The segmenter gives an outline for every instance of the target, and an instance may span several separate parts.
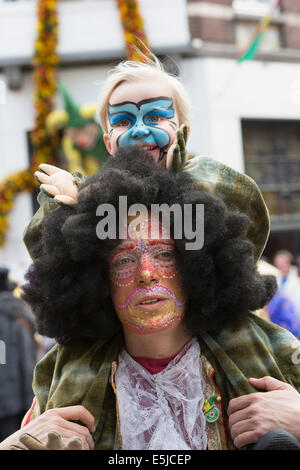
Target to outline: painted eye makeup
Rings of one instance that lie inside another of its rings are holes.
[[[174,261],[174,250],[163,246],[161,247],[151,247],[150,250],[152,258],[160,262],[167,262]]]
[[[128,113],[123,112],[125,113],[121,113],[109,114],[109,121],[111,126],[115,127],[119,126],[123,127],[132,126],[135,122],[135,117]]]
[[[159,253],[154,257],[160,261],[168,262],[172,260],[174,260],[174,254],[172,252],[168,251],[163,251]]]
[[[155,115],[153,116],[149,118],[148,117],[148,122],[151,123],[156,123],[160,122],[163,118],[161,116]]]
[[[123,254],[116,255],[112,261],[111,265],[112,269],[122,269],[123,267],[126,268],[131,265],[136,264],[137,261],[136,261],[135,257],[131,255],[127,255],[123,253]]]
[[[126,119],[124,119],[122,120],[113,126],[127,127],[131,125],[132,124],[130,120]]]
[[[144,116],[144,121],[146,124],[150,124],[158,122],[162,120],[170,119],[174,117],[174,110],[173,108],[167,109],[162,108],[158,109],[156,108],[146,114],[145,118]]]
[[[114,257],[110,264],[110,277],[112,281],[116,284],[121,287],[126,286],[133,282],[134,277],[137,269],[137,261],[133,254],[120,253],[115,256]]]

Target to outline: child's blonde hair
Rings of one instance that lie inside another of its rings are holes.
[[[178,114],[179,124],[186,124],[189,128],[190,122],[190,104],[187,92],[180,78],[165,71],[164,67],[157,57],[152,54],[153,59],[143,58],[147,60],[146,62],[132,61],[124,61],[120,63],[109,72],[109,76],[102,89],[100,95],[99,108],[98,106],[100,124],[104,132],[107,133],[107,121],[108,103],[111,95],[116,88],[123,82],[131,82],[158,78],[163,80],[169,84],[172,91],[176,109]]]

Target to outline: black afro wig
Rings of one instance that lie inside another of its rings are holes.
[[[187,299],[187,304],[184,319],[185,325],[191,334],[200,335],[202,331],[212,332],[220,330],[244,319],[249,312],[264,307],[274,294],[276,286],[273,276],[263,276],[258,273],[253,254],[254,246],[242,237],[250,222],[246,215],[230,212],[221,200],[204,191],[197,190],[191,177],[185,172],[174,173],[156,164],[148,153],[139,146],[120,149],[115,157],[110,157],[99,173],[87,179],[79,188],[78,202],[73,206],[62,205],[48,214],[43,221],[41,237],[34,248],[34,261],[26,276],[27,283],[23,287],[23,297],[35,314],[39,333],[54,338],[61,343],[82,339],[93,341],[110,336],[120,325],[111,300],[108,273],[108,259],[113,249],[121,242],[117,239],[100,240],[95,231],[100,218],[96,215],[98,205],[108,203],[118,208],[119,196],[127,196],[128,206],[137,202],[149,208],[154,204],[192,204],[193,209],[196,204],[204,204],[204,246],[198,250],[186,250],[186,239],[175,239],[175,259],[183,281],[183,286]],[[175,221],[171,218],[171,234]]]

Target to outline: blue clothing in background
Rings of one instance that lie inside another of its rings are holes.
[[[274,323],[288,330],[298,338],[300,338],[300,319],[297,312],[294,304],[279,288],[268,305],[267,310],[269,315],[269,319]]]

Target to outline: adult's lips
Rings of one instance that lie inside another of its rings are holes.
[[[135,307],[141,307],[154,306],[158,307],[168,300],[168,298],[164,296],[160,295],[150,294],[149,295],[145,295],[138,298],[136,304],[135,302]]]

